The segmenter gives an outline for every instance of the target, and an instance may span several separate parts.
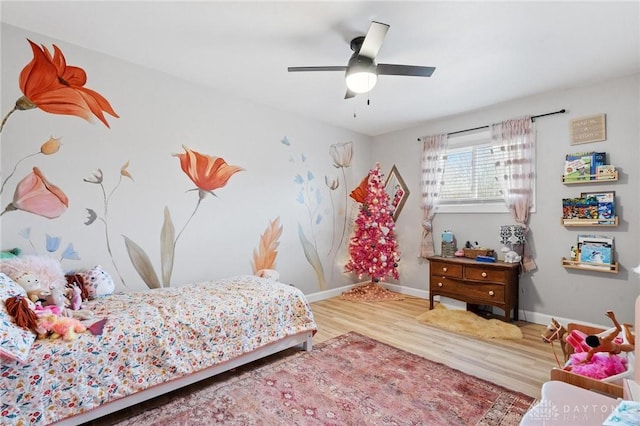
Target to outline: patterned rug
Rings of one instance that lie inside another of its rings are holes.
[[[94,423],[143,426],[158,425],[358,425],[518,425],[521,418],[533,403],[534,399],[401,350],[356,333],[352,332],[316,345],[312,352],[296,352],[260,363],[259,367],[242,368],[220,380],[211,380],[137,406],[123,412]],[[132,416],[124,421],[122,415]]]

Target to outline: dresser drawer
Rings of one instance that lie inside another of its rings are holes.
[[[503,304],[505,300],[505,286],[500,284],[488,284],[472,282],[465,282],[438,276],[432,276],[430,282],[430,289],[432,293],[446,295],[454,297],[458,296],[471,301],[478,302],[485,302],[491,304]]]
[[[505,283],[507,280],[507,271],[503,270],[497,270],[489,268],[485,268],[481,266],[475,266],[467,265],[464,269],[464,278],[470,280],[486,281],[490,282]]]
[[[432,261],[430,264],[431,274],[434,275],[450,277],[455,278],[463,278],[463,265]]]

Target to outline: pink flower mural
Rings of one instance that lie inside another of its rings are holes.
[[[0,216],[11,211],[20,210],[31,213],[51,219],[56,218],[63,214],[66,210],[68,206],[68,198],[61,189],[47,181],[43,174],[37,167],[33,167],[32,173],[30,173],[18,183],[14,194],[13,201],[9,203]]]

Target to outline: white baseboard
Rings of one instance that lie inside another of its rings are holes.
[[[599,328],[606,329],[610,328],[610,326],[588,323],[579,320],[550,315],[531,311],[519,310],[518,315],[519,320],[542,325],[547,325],[551,323],[551,319],[554,318],[563,325],[570,323],[578,323]],[[356,283],[347,286],[309,294],[305,296],[309,302],[316,302],[339,296],[344,292],[353,288],[363,283]],[[379,283],[385,288],[400,293],[429,300],[429,291],[383,282]],[[449,309],[466,309],[466,303],[452,299],[444,298],[441,303]],[[433,300],[440,301],[440,297],[436,296]]]

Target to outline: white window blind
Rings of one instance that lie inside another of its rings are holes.
[[[449,137],[447,147],[446,155],[443,159],[444,174],[440,194],[440,198],[437,211],[443,213],[452,212],[507,212],[499,182],[496,175],[495,162],[499,160],[500,146],[492,146],[489,129],[480,132],[468,133]]]

